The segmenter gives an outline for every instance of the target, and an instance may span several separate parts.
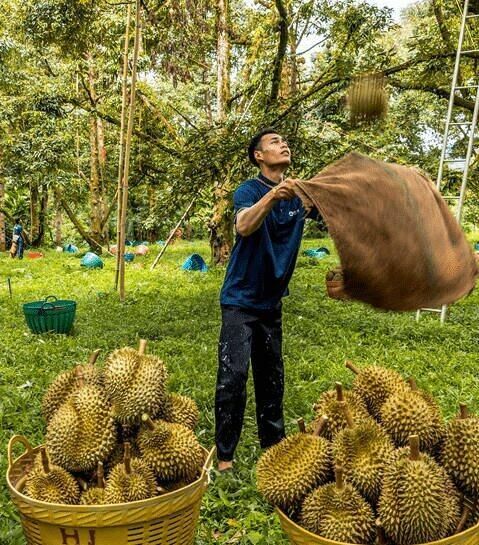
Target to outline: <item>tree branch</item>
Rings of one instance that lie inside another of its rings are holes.
[[[280,17],[279,26],[280,37],[278,45],[278,48],[274,64],[273,73],[271,93],[268,104],[268,107],[277,100],[281,82],[282,68],[283,62],[286,52],[288,41],[288,17],[286,8],[282,0],[274,0]]]
[[[57,187],[55,190],[56,196],[58,201],[64,209],[70,220],[87,243],[94,249],[100,253],[102,252],[102,246],[90,236],[86,230],[75,215],[66,201],[60,189]]]
[[[388,80],[390,84],[397,88],[404,90],[415,90],[427,92],[432,93],[442,98],[449,99],[450,95],[450,90],[439,88],[424,84],[403,82],[401,81],[389,78]],[[474,102],[465,99],[459,96],[455,96],[454,101],[454,105],[473,111],[474,109]]]

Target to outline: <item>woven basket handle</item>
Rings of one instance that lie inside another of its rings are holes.
[[[29,453],[33,451],[33,449],[26,437],[19,435],[13,435],[9,441],[7,449],[8,467],[8,471],[10,471],[13,465],[13,449],[16,444],[21,443],[25,447],[27,452]]]
[[[213,447],[210,451],[205,461],[203,466],[203,470],[207,475],[207,482],[209,486],[211,479],[210,475],[213,458],[215,456],[216,452],[216,447]]]
[[[59,299],[57,297],[53,295],[50,295],[46,297],[44,301],[47,302],[50,300],[48,299],[53,299],[54,303],[55,302]]]

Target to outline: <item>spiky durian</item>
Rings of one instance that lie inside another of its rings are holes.
[[[157,489],[156,480],[153,471],[145,461],[138,458],[131,458],[130,453],[129,444],[125,442],[125,451],[124,462],[116,465],[109,474],[105,489],[105,504],[125,503],[147,499],[157,495]]]
[[[97,474],[97,481],[96,485],[89,488],[82,492],[80,499],[80,504],[85,505],[101,505],[105,503],[105,484],[103,463],[98,461]]]
[[[407,446],[410,435],[419,435],[421,450],[432,451],[437,444],[442,440],[445,430],[444,422],[440,409],[430,396],[421,392],[408,389],[391,395],[383,405],[380,412],[381,423],[383,427],[398,447]]]
[[[479,497],[479,417],[469,414],[466,404],[460,404],[460,415],[449,422],[446,429],[444,441],[442,446],[441,461],[446,470],[453,479],[460,489],[470,496],[475,497]]]
[[[193,432],[184,426],[158,420],[154,422],[145,413],[142,418],[146,425],[145,429],[141,430],[138,436],[137,443],[143,459],[151,466],[159,479],[164,481],[193,480],[198,474],[204,461],[204,453]]]
[[[58,466],[51,464],[47,456],[45,448],[42,446],[40,458],[36,461],[32,470],[27,477],[24,490],[26,495],[32,498],[49,503],[68,504],[77,504],[80,497],[80,488],[75,478],[62,468]]]
[[[419,451],[419,439],[416,434],[410,437],[410,446],[396,451],[384,471],[384,480],[379,502],[378,513],[388,537],[400,545],[410,545],[442,539],[454,533],[459,521],[459,495],[445,470],[441,467],[428,455]]]
[[[342,409],[342,402],[346,401],[354,422],[358,422],[370,418],[370,416],[363,401],[358,395],[353,392],[343,390],[341,383],[336,383],[336,390],[331,390],[323,393],[313,408],[314,408],[317,418],[326,415],[328,419],[324,432],[324,436],[331,441],[340,430],[344,429],[347,425],[346,418]],[[316,419],[314,425],[318,424]]]
[[[192,430],[194,430],[199,420],[199,410],[195,401],[189,397],[173,393],[167,395],[165,402],[159,413],[159,418],[167,422],[181,424]]]
[[[268,502],[285,510],[294,509],[303,498],[307,494],[317,486],[327,481],[331,475],[331,464],[330,443],[324,438],[320,436],[326,426],[327,418],[323,416],[313,435],[302,432],[290,436],[266,450],[259,460],[256,469],[258,490]]]
[[[78,384],[78,377],[82,376],[84,384],[94,384],[98,386],[102,385],[101,376],[94,365],[99,354],[100,350],[96,350],[90,357],[87,365],[79,365],[74,368],[59,374],[49,386],[42,400],[42,413],[47,423],[56,411],[65,401]]]
[[[346,479],[351,484],[373,505],[377,502],[381,488],[384,468],[395,449],[390,438],[377,422],[370,418],[354,424],[347,407],[344,403],[344,412],[349,426],[337,434],[332,446],[333,458],[333,464],[344,468]]]
[[[378,366],[369,366],[362,369],[357,368],[352,362],[346,361],[346,367],[356,374],[353,385],[352,391],[358,394],[365,402],[370,413],[378,420],[381,408],[383,404],[391,395],[400,391],[409,390],[408,386],[402,378],[396,371]]]
[[[339,467],[335,468],[336,477],[335,482],[321,486],[312,492],[305,498],[300,515],[300,524],[309,531],[330,540],[344,542],[352,544],[365,544],[372,543],[376,533],[375,519],[373,509],[354,487],[343,480],[343,469]]]
[[[165,402],[166,394],[167,371],[163,362],[157,357],[145,355],[146,340],[141,340],[139,351],[129,348],[124,348],[116,350],[107,357],[103,374],[105,388],[112,401],[116,418],[123,423],[131,423],[140,420],[142,414],[146,412],[154,416],[158,414]]]
[[[111,454],[116,442],[116,429],[109,402],[104,391],[95,385],[88,384],[80,387],[73,392],[65,403],[54,414],[47,427],[46,444],[52,461],[70,471],[89,471],[95,469],[99,461],[103,461]]]

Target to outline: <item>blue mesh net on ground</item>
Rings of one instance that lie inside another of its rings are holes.
[[[103,268],[103,262],[100,258],[99,256],[92,252],[87,252],[81,261],[81,265],[86,267],[89,268]]]
[[[67,244],[65,244],[63,248],[63,251],[69,253],[78,253],[78,247],[73,244],[69,243]]]
[[[182,266],[182,270],[195,271],[206,272],[208,271],[208,267],[205,262],[203,258],[198,254],[191,254],[185,261]]]
[[[324,247],[319,247],[321,248],[304,250],[303,255],[320,259],[328,255],[330,255],[330,251],[326,248]]]
[[[125,262],[132,262],[134,260],[135,256],[135,254],[130,252],[128,252],[124,254],[124,258]]]

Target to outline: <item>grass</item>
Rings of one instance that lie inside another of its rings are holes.
[[[46,251],[43,260],[10,261],[5,254],[0,259],[0,470],[4,476],[7,466],[5,453],[8,441],[13,434],[24,434],[34,446],[42,441],[45,427],[40,415],[40,401],[45,388],[60,371],[86,359],[92,350],[102,348],[101,361],[111,349],[126,345],[136,345],[139,338],[149,338],[149,351],[162,357],[169,366],[172,390],[195,397],[203,413],[197,434],[205,447],[213,444],[214,415],[213,410],[216,371],[216,351],[220,322],[218,296],[224,273],[222,268],[204,274],[183,272],[179,266],[190,253],[197,252],[207,257],[210,250],[205,242],[182,242],[169,249],[155,271],[148,271],[154,255],[136,259],[127,269],[127,302],[121,305],[113,290],[114,258],[105,258],[104,270],[83,271],[77,257]],[[359,364],[376,363],[395,368],[404,375],[416,377],[418,384],[434,393],[448,418],[455,413],[459,400],[469,403],[472,409],[478,410],[478,342],[479,294],[477,290],[467,299],[451,307],[447,325],[441,328],[437,315],[425,315],[418,324],[411,313],[402,314],[379,312],[360,304],[338,302],[327,298],[324,285],[325,271],[337,261],[333,255],[320,261],[301,256],[290,287],[291,294],[284,302],[284,354],[286,370],[285,414],[288,430],[294,430],[297,417],[312,417],[312,405],[320,394],[339,379],[349,386],[353,377],[344,367],[346,357]],[[260,453],[256,436],[253,399],[251,387],[241,444],[237,452],[237,471],[235,476],[215,481],[204,498],[196,545],[224,544],[284,545],[288,543],[271,508],[262,501],[255,489],[254,466]],[[50,294],[77,300],[78,308],[73,335],[31,335],[25,324],[20,303],[41,299]],[[10,502],[4,479],[0,498],[0,544],[5,545],[24,545],[18,515]],[[304,240],[303,249],[332,244],[328,241]],[[13,297],[9,298],[6,277],[11,277]]]

